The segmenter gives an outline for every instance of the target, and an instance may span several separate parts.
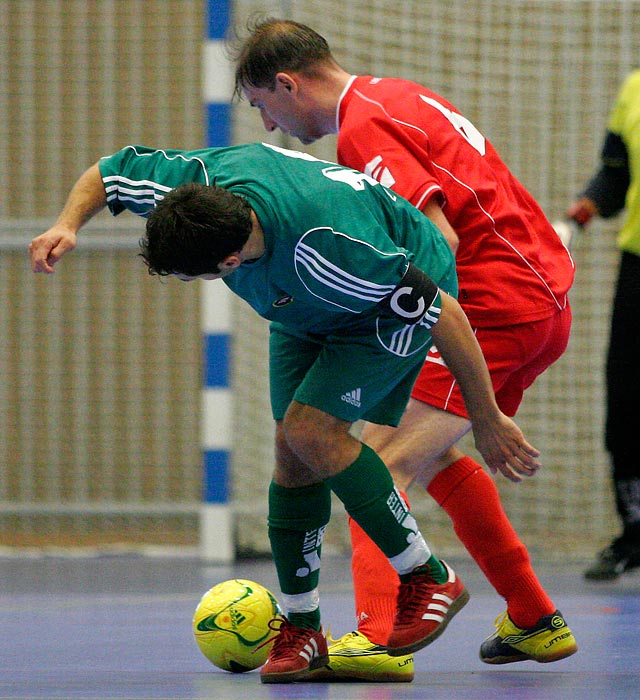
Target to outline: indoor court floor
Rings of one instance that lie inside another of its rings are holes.
[[[203,565],[195,556],[152,556],[127,553],[97,556],[0,556],[0,699],[33,700],[204,700],[282,698],[405,700],[635,700],[640,698],[640,572],[633,572],[612,583],[588,583],[581,578],[581,566],[543,565],[536,561],[537,572],[574,631],[581,650],[574,656],[553,664],[524,663],[487,667],[477,657],[479,643],[492,632],[494,619],[503,609],[502,603],[471,560],[451,561],[471,593],[471,600],[435,643],[415,655],[416,676],[412,684],[309,683],[262,685],[257,672],[236,675],[217,670],[201,654],[192,636],[191,617],[201,595],[213,585],[228,578],[249,578],[278,592],[272,561],[240,561],[232,566],[216,567]],[[335,639],[353,628],[353,609],[348,558],[325,556],[321,581],[321,600],[325,626]]]

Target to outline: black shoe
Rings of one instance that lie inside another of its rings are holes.
[[[624,572],[640,567],[640,544],[627,542],[622,537],[618,537],[607,547],[599,553],[597,561],[584,572],[584,577],[589,580],[613,580],[619,577]]]

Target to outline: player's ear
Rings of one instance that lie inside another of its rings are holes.
[[[276,82],[279,86],[285,90],[290,93],[294,92],[297,87],[297,84],[295,80],[290,74],[284,72],[280,72],[276,74]]]
[[[240,256],[240,252],[232,254],[228,256],[223,260],[219,264],[219,269],[225,269],[229,270],[234,269],[240,266],[241,262]]]

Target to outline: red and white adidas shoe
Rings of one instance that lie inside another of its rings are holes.
[[[322,667],[329,663],[329,657],[326,639],[321,631],[294,626],[287,619],[277,618],[268,623],[270,627],[278,632],[266,662],[260,670],[262,683],[288,683],[305,679],[312,670]]]
[[[450,620],[469,601],[469,595],[464,586],[453,570],[443,561],[441,561],[448,574],[448,580],[443,584],[439,584],[431,577],[428,567],[418,567],[408,575],[402,577],[399,589],[396,616],[393,630],[387,643],[387,651],[390,656],[399,656],[416,652],[432,642],[443,633]]]

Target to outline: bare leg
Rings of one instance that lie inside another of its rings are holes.
[[[539,582],[531,566],[527,551],[512,527],[502,507],[495,483],[482,467],[454,445],[471,428],[468,420],[439,410],[412,399],[397,429],[368,424],[363,430],[362,439],[376,449],[387,464],[397,486],[404,492],[414,481],[426,489],[451,517],[456,533],[499,594],[505,597],[511,617],[520,627],[531,627],[541,616],[554,612],[554,606]],[[353,523],[351,527],[354,556],[352,563],[356,593],[356,607],[362,634],[373,633],[376,643],[384,643],[384,634],[391,629],[392,621],[388,613],[397,589],[397,578],[392,569],[386,567],[384,576],[380,573],[385,562]],[[377,571],[374,587],[368,582],[373,570]],[[384,617],[382,625],[376,615]]]

